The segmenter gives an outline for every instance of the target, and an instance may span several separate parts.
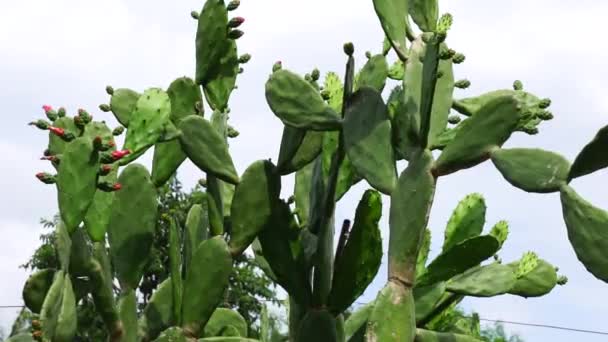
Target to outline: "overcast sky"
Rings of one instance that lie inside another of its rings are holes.
[[[51,168],[39,159],[46,144],[46,135],[25,124],[43,115],[41,105],[66,106],[71,113],[82,107],[91,110],[96,118],[115,123],[109,114],[98,112],[97,105],[109,101],[104,89],[107,84],[143,91],[147,87],[166,87],[175,77],[193,75],[195,22],[188,12],[202,8],[202,1],[115,0],[95,1],[57,0],[0,1],[0,72],[3,126],[0,136],[0,155],[3,161],[0,171],[0,232],[5,241],[0,253],[0,305],[20,305],[22,285],[28,275],[17,267],[26,261],[38,244],[39,218],[52,216],[56,211],[55,189],[37,182],[34,173]],[[473,84],[467,91],[457,90],[457,96],[476,95],[496,88],[509,88],[515,79],[522,79],[526,89],[553,100],[554,120],[542,125],[540,136],[514,135],[506,146],[539,147],[560,152],[571,161],[602,125],[608,124],[608,102],[604,95],[608,76],[605,19],[608,3],[598,0],[558,1],[541,0],[529,1],[454,0],[441,2],[441,12],[451,12],[455,18],[448,40],[451,47],[467,56],[466,62],[456,67],[457,78],[468,78]],[[370,0],[244,1],[236,13],[246,18],[245,35],[239,41],[239,50],[253,55],[231,100],[231,122],[242,134],[231,142],[231,152],[240,173],[255,159],[277,158],[282,124],[271,113],[264,99],[264,84],[274,61],[282,59],[284,67],[303,74],[315,68],[343,73],[345,59],[341,45],[348,40],[354,42],[360,67],[365,51],[379,52],[383,36]],[[558,195],[530,195],[509,186],[489,162],[473,169],[440,179],[430,223],[434,234],[433,253],[437,253],[450,212],[461,198],[472,192],[482,192],[488,205],[487,228],[502,219],[510,221],[511,235],[501,255],[506,262],[519,258],[524,251],[535,250],[541,257],[560,267],[560,273],[569,277],[569,283],[543,298],[525,300],[515,296],[463,301],[465,308],[477,310],[484,318],[530,322],[606,331],[608,286],[587,273],[576,258],[566,236]],[[606,337],[508,325],[507,330],[518,333],[528,341],[606,341]],[[608,209],[608,198],[605,193],[608,172],[604,171],[572,182],[578,192],[597,206]],[[336,222],[353,217],[354,208],[367,184],[361,183],[338,204]],[[202,174],[189,163],[179,170],[180,178],[189,189]],[[385,267],[360,302],[372,300],[386,280]],[[14,318],[16,310],[0,309],[0,325],[6,328]],[[294,183],[286,178],[284,186],[286,196]],[[151,159],[148,154],[141,162],[149,165]],[[386,231],[386,214],[382,221]]]

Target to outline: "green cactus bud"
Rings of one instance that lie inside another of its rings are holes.
[[[231,28],[236,28],[243,24],[245,20],[243,17],[235,17],[231,19],[230,19],[228,23],[228,27]]]
[[[272,72],[275,72],[282,69],[282,62],[280,61],[278,61],[274,63],[272,68]]]
[[[199,12],[195,11],[191,11],[190,14],[193,19],[198,20],[199,18]]]
[[[373,56],[372,55],[370,51],[366,51],[365,53],[365,57],[368,59],[369,59]]]
[[[112,110],[111,109],[110,105],[106,104],[100,104],[99,107],[100,110],[104,112],[108,112]]]
[[[452,58],[452,62],[455,64],[460,64],[464,62],[466,58],[464,54],[460,53],[456,53]]]
[[[471,83],[469,80],[465,79],[461,80],[458,81],[453,85],[457,88],[463,89],[467,89],[471,84]]]
[[[522,81],[518,80],[515,80],[513,84],[513,89],[516,90],[523,90],[523,85]]]
[[[551,99],[547,98],[541,99],[538,106],[541,109],[546,109],[550,106],[552,102]]]
[[[42,130],[48,130],[51,125],[50,123],[44,120],[40,119],[39,120],[31,122],[28,125],[37,127],[38,128]]]
[[[228,126],[227,131],[227,136],[230,138],[234,138],[238,137],[240,133],[235,129],[231,126]]]
[[[41,172],[39,173],[37,173],[36,176],[40,181],[46,184],[55,184],[56,182],[56,176],[49,173]]]
[[[294,203],[295,203],[295,195],[290,195],[292,196],[289,196],[287,200],[287,204],[290,205]]]
[[[505,242],[507,238],[509,233],[508,226],[508,222],[503,220],[495,224],[490,233],[490,235],[495,237],[501,246]]]
[[[232,11],[237,9],[238,8],[240,4],[240,0],[231,0],[226,7],[228,11]]]
[[[114,89],[113,87],[108,85],[105,89],[107,94],[109,95],[113,95],[114,93]]]
[[[112,131],[112,135],[115,136],[119,136],[123,133],[125,128],[123,126],[119,126],[117,127]]]
[[[453,125],[457,124],[461,121],[461,117],[457,115],[450,115],[448,118],[448,123]]]
[[[319,69],[316,68],[312,70],[311,75],[313,81],[318,81],[320,77],[320,73]]]
[[[49,105],[44,105],[43,108],[45,114],[50,121],[55,121],[58,117],[57,112]]]
[[[437,79],[439,79],[443,77],[444,76],[444,72],[442,71],[437,71]]]
[[[64,117],[65,117],[66,113],[66,109],[64,107],[60,107],[57,112],[57,114],[59,118]]]
[[[542,120],[546,121],[551,120],[555,117],[554,116],[551,111],[544,110],[537,113],[537,117]]]
[[[308,72],[306,75],[305,73],[304,79],[308,82],[312,82],[313,80],[312,81],[312,77]]]
[[[240,64],[244,64],[250,61],[251,57],[251,55],[249,54],[244,54],[239,57],[238,61]]]
[[[207,180],[205,178],[201,178],[200,180],[199,178],[198,185],[199,185],[204,188],[208,187],[207,186]]]
[[[568,282],[568,278],[565,276],[559,276],[557,280],[557,284],[562,286],[566,284]]]
[[[230,30],[227,35],[229,39],[233,39],[235,40],[243,36],[244,34],[243,30],[235,29],[234,30]]]
[[[331,98],[331,91],[327,89],[323,89],[325,90],[322,90],[320,94],[321,94],[322,98],[326,101],[330,100]]]
[[[453,49],[441,49],[439,56],[441,60],[447,60],[453,58],[456,53]]]
[[[347,42],[349,43],[345,43],[343,47],[344,53],[349,56],[352,56],[354,52],[354,46],[352,42]]]
[[[444,13],[440,18],[437,24],[437,33],[442,34],[446,34],[451,27],[453,23],[453,16],[449,13]]]
[[[238,70],[238,74],[242,74],[244,71],[245,70],[241,67],[239,67]],[[237,86],[236,86],[232,89],[237,89]]]

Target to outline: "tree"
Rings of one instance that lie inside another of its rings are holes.
[[[143,279],[138,288],[143,300],[142,307],[147,303],[157,286],[169,276],[169,223],[162,218],[164,214],[173,215],[184,226],[188,211],[192,205],[200,203],[204,197],[200,184],[188,193],[184,191],[182,185],[177,178],[173,177],[168,183],[159,190],[159,215],[156,227],[156,232],[150,258],[145,270]],[[273,281],[262,272],[253,258],[244,254],[235,260],[233,272],[230,278],[230,284],[221,306],[238,311],[248,323],[250,334],[255,337],[259,335],[260,325],[259,321],[261,316],[264,302],[278,303]],[[52,232],[44,232],[40,237],[41,244],[36,250],[30,259],[20,267],[34,271],[47,268],[56,269],[58,265],[55,249],[55,227],[60,220],[57,214],[53,219],[41,219],[41,225]],[[77,312],[78,318],[78,341],[97,341],[106,339],[106,333],[103,322],[95,310],[93,302],[90,296],[86,296],[79,303]]]

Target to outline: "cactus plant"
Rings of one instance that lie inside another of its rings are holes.
[[[61,269],[34,274],[24,289],[24,301],[34,311],[40,312],[41,327],[32,334],[38,341],[69,341],[76,328],[74,309],[78,289],[74,277],[80,273],[88,280],[91,295],[113,341],[247,341],[240,317],[218,309],[234,260],[250,246],[266,272],[290,294],[290,340],[295,341],[474,341],[471,337],[425,329],[434,318],[466,296],[485,297],[507,294],[531,297],[544,295],[564,281],[550,264],[530,252],[513,264],[483,263],[501,249],[509,232],[503,220],[482,236],[486,206],[480,194],[469,195],[459,204],[447,225],[442,252],[428,263],[430,235],[427,225],[439,178],[490,160],[511,185],[528,192],[547,193],[560,192],[568,236],[579,259],[595,277],[608,281],[607,237],[608,213],[583,200],[569,184],[571,180],[608,166],[604,153],[608,129],[603,128],[572,164],[558,154],[537,149],[501,148],[516,131],[536,135],[540,122],[552,119],[549,101],[524,91],[519,80],[510,88],[463,99],[454,98],[455,88],[467,88],[470,81],[454,81],[454,65],[464,62],[464,56],[450,49],[446,41],[453,18],[448,14],[439,17],[438,1],[373,0],[373,5],[386,37],[380,54],[369,53],[367,63],[356,71],[353,43],[343,45],[347,58],[343,81],[333,72],[327,73],[321,90],[318,69],[303,77],[275,62],[264,90],[270,110],[284,124],[278,166],[267,160],[254,161],[240,177],[229,152],[228,138],[239,134],[228,122],[229,101],[247,55],[239,57],[236,40],[243,35],[241,17],[229,19],[229,14],[238,8],[240,1],[207,0],[201,11],[191,13],[197,23],[195,76],[176,79],[166,90],[152,87],[142,92],[107,87],[111,104],[99,106],[102,111],[112,111],[123,128],[111,130],[82,109],[72,118],[45,105],[46,119],[31,124],[50,133],[46,157],[57,170],[57,175],[41,173],[36,176],[46,184],[56,184],[62,224],[58,226],[57,248]],[[170,216],[170,275],[138,315],[135,294],[149,250],[157,211],[154,194],[188,157],[206,176],[205,203],[190,210],[185,230]],[[378,224],[382,207],[380,193],[390,196],[387,282],[374,301],[344,323],[342,314],[374,279],[383,253]],[[373,188],[365,192],[356,211],[352,228],[345,220],[334,251],[336,202],[362,179]],[[296,173],[293,200],[280,199],[281,177]],[[135,161],[154,145],[155,149],[152,173]],[[126,129],[124,149],[115,149],[114,136]],[[381,93],[392,79],[398,82],[385,102]],[[93,243],[93,251],[81,247],[85,229]],[[399,59],[390,68],[387,59],[391,47]],[[202,117],[204,100],[213,111],[209,119]],[[404,159],[408,164],[404,170],[397,170],[396,161]],[[422,32],[416,35],[409,16]],[[114,298],[114,277],[120,285]],[[451,108],[464,117],[450,115]]]

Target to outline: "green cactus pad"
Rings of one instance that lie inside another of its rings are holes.
[[[557,284],[558,278],[555,267],[546,261],[541,259],[538,259],[535,267],[523,276],[517,279],[511,289],[509,289],[508,293],[521,296],[526,298],[531,297],[539,297],[550,293]],[[512,272],[516,272],[519,267],[519,262],[515,262],[507,265],[506,266],[511,268]]]
[[[199,111],[203,107],[197,107],[202,100],[202,95],[200,87],[191,79],[187,77],[180,77],[173,81],[169,86],[167,90],[167,93],[170,99],[171,105],[171,113],[170,118],[173,123],[177,125],[184,118],[190,115],[202,115]]]
[[[374,0],[373,2],[375,10],[385,34],[390,43],[402,60],[404,60],[407,55],[406,43],[407,17],[406,13],[408,13],[408,0]]]
[[[97,174],[99,166],[99,154],[94,149],[92,140],[84,137],[76,139],[69,144],[64,151],[58,172],[57,181],[59,211],[63,222],[70,233],[73,232],[84,219],[88,209],[92,202],[97,188]]]
[[[364,87],[353,94],[347,106],[343,128],[345,150],[357,173],[364,177],[372,186],[385,194],[390,195],[397,183],[395,160],[391,143],[391,124],[386,107],[380,94],[371,88]]]
[[[284,124],[295,128],[319,130],[338,130],[341,126],[341,119],[338,113],[327,105],[317,90],[308,82],[296,74],[286,70],[282,69],[273,73],[266,83],[265,90],[267,101],[271,109],[278,118],[282,120]]]
[[[124,329],[123,334],[121,340],[123,342],[137,342],[138,325],[137,314],[137,300],[135,290],[129,290],[121,294],[117,304],[121,321]]]
[[[248,325],[244,318],[236,311],[224,308],[217,308],[211,316],[204,329],[203,336],[206,337],[222,336],[227,327],[235,327],[237,335],[230,335],[233,336],[238,336],[247,337]]]
[[[335,193],[335,202],[339,201],[346,192],[355,184],[360,180],[356,173],[348,155],[345,155],[338,171],[338,175]],[[332,160],[338,148],[339,144],[340,132],[336,131],[329,132],[324,132],[321,155],[322,161],[323,181],[326,183],[330,174]]]
[[[421,286],[415,286],[413,293],[415,301],[416,315],[416,321],[420,321],[429,315],[433,310],[444,295],[446,291],[446,282],[440,282],[435,284],[427,286],[419,287]]]
[[[210,235],[213,236],[222,235],[224,232],[224,208],[222,192],[222,182],[214,176],[210,174],[207,174],[207,203]]]
[[[96,242],[105,241],[105,237],[111,214],[112,204],[114,200],[115,194],[114,192],[107,192],[97,189],[93,198],[93,201],[87,211],[84,222],[87,232],[92,241]],[[112,170],[108,175],[99,177],[99,182],[108,182],[113,184],[117,181],[118,171],[118,165],[114,164],[112,166]]]
[[[390,231],[389,252],[389,277],[396,277],[402,281],[413,282],[414,271],[421,242],[425,233],[435,188],[435,178],[431,175],[430,170],[432,163],[432,155],[428,150],[414,157],[404,172],[400,175],[397,186],[391,197],[391,204],[389,220]]]
[[[608,212],[595,207],[581,197],[570,186],[563,186],[561,192],[561,200],[564,220],[567,226],[569,239],[579,260],[584,264],[586,269],[596,277],[608,283],[608,259],[606,255],[608,247]]]
[[[179,140],[174,140],[166,142],[157,143],[154,148],[152,172],[152,182],[158,187],[164,185],[175,173],[179,167],[187,157],[183,151]]]
[[[409,0],[409,13],[416,24],[423,32],[434,32],[437,27],[437,22],[439,18],[438,9],[438,0]]]
[[[71,280],[67,273],[65,276],[65,281],[62,287],[61,302],[58,311],[49,314],[56,315],[57,320],[53,335],[50,334],[46,336],[53,336],[52,341],[63,342],[69,342],[73,341],[77,327],[76,302]]]
[[[606,150],[608,146],[608,125],[599,130],[595,137],[583,149],[576,158],[570,170],[569,179],[573,179],[585,175],[595,172],[608,166],[608,157],[606,154]]]
[[[344,92],[342,81],[340,79],[339,75],[333,72],[328,72],[325,77],[323,87],[324,91],[327,95],[327,103],[334,111],[338,112],[342,112],[342,107]]]
[[[485,222],[486,206],[484,198],[481,194],[475,193],[467,196],[459,202],[457,207],[454,210],[447,224],[444,242],[442,250],[446,251],[467,239],[481,235]]]
[[[56,233],[54,243],[56,253],[58,262],[61,270],[68,272],[70,264],[70,256],[72,248],[72,241],[64,223],[60,221],[56,227]]]
[[[299,304],[306,305],[309,303],[312,291],[304,271],[299,262],[302,252],[302,247],[293,231],[298,229],[293,216],[288,205],[282,201],[278,201],[273,209],[272,224],[268,225],[259,235],[258,238],[262,247],[264,257],[270,266],[279,284],[296,299]]]
[[[527,192],[546,193],[559,191],[560,187],[568,182],[568,175],[570,168],[570,163],[562,156],[558,154],[540,149],[536,149],[514,148],[515,149],[497,149],[491,153],[491,159],[494,164],[508,182],[514,186]]]
[[[296,214],[298,218],[299,225],[305,228],[308,224],[310,205],[310,198],[312,175],[315,163],[311,162],[296,172],[295,178],[294,193],[296,209]]]
[[[417,342],[483,342],[483,341],[470,336],[466,335],[451,333],[443,333],[437,332],[421,329],[417,329],[415,339],[412,341]]]
[[[22,295],[25,305],[28,309],[34,313],[39,313],[43,305],[46,296],[54,281],[55,269],[42,269],[30,275],[23,288]]]
[[[91,287],[91,292],[96,310],[102,318],[106,327],[111,334],[122,334],[122,325],[119,318],[119,314],[115,306],[111,275],[109,273],[109,262],[106,255],[101,260],[104,265],[104,269],[99,261],[92,259],[89,264],[89,276]]]
[[[506,221],[498,221],[493,227],[490,232],[490,235],[496,238],[499,243],[500,247],[502,247],[502,246],[506,240],[509,234],[509,229],[508,222]]]
[[[511,291],[516,282],[516,274],[510,266],[495,263],[484,266],[479,266],[471,269],[451,279],[448,284],[447,288],[450,292],[463,295],[478,297],[490,297],[504,294]]]
[[[350,342],[364,342],[364,336],[367,325],[368,319],[373,309],[374,302],[371,302],[361,307],[351,314],[345,322],[344,326],[345,338],[344,340]]]
[[[130,119],[129,127],[125,138],[124,149],[131,150],[131,154],[123,159],[134,160],[132,156],[148,149],[149,147],[162,140],[167,132],[167,126],[170,122],[171,108],[171,103],[168,94],[161,89],[157,88],[151,88],[146,90],[138,100],[135,108]]]
[[[287,126],[285,126],[283,132],[279,155],[277,165],[279,172],[283,175],[291,173],[299,170],[314,160],[321,152],[323,140],[323,132],[308,131]]]
[[[300,342],[314,341],[325,342],[339,342],[336,329],[336,318],[326,310],[315,310],[313,309],[308,311],[300,323],[295,341]]]
[[[358,205],[353,226],[343,250],[337,258],[333,275],[332,284],[328,305],[331,311],[335,314],[343,312],[360,296],[375,277],[379,269],[382,256],[382,241],[378,223],[382,212],[381,196],[377,191],[367,190]]]
[[[206,99],[212,109],[223,111],[227,109],[230,96],[235,87],[237,76],[239,72],[239,65],[236,41],[232,40],[224,40],[223,54],[219,62],[208,76],[208,80],[203,83],[203,87]]]
[[[69,271],[71,276],[77,277],[88,276],[88,263],[93,256],[89,241],[86,233],[84,229],[78,229],[71,235],[71,249],[69,255]]]
[[[112,213],[108,230],[108,239],[110,246],[110,251],[117,277],[123,290],[134,289],[138,286],[143,274],[143,270],[148,260],[150,250],[155,232],[157,213],[157,195],[156,190],[145,167],[139,164],[131,164],[123,170],[118,180],[123,188],[117,192],[112,208]]]
[[[428,258],[430,250],[431,240],[431,230],[427,228],[425,231],[423,239],[420,248],[417,259],[416,268],[416,278],[426,271],[426,265]]]
[[[199,116],[191,115],[182,120],[179,127],[183,134],[180,138],[181,146],[192,162],[199,167],[202,171],[210,173],[214,175],[218,178],[232,184],[238,184],[238,175],[236,171],[225,140],[213,127],[208,121]]]
[[[63,290],[65,284],[66,274],[64,270],[56,272],[52,283],[44,300],[40,313],[40,320],[42,324],[42,330],[45,336],[47,336],[52,339],[54,336],[58,318],[58,314],[60,310],[62,302]]]
[[[381,53],[370,58],[363,67],[360,72],[357,79],[356,90],[365,87],[369,87],[380,93],[383,91],[388,75],[389,68],[385,56]]]
[[[118,88],[120,89],[115,89],[111,97],[110,104],[110,108],[112,112],[115,116],[119,123],[126,127],[130,126],[129,125],[132,114],[135,111],[138,100],[140,98],[141,94],[133,90],[125,88]]]
[[[429,264],[426,273],[422,275],[417,284],[421,286],[433,284],[437,282],[447,280],[469,269],[478,265],[495,254],[499,248],[499,243],[493,236],[487,235],[475,237],[466,240],[454,246],[448,250],[442,253]]]
[[[393,121],[395,128],[394,138],[397,152],[401,158],[407,158],[422,142],[420,129],[423,122],[422,112],[424,103],[426,112],[430,111],[430,117],[425,116],[428,121],[428,136],[425,138],[429,146],[435,145],[446,126],[452,102],[452,97],[454,86],[453,66],[450,60],[440,60],[437,67],[437,72],[443,75],[436,81],[432,99],[432,106],[428,101],[423,103],[423,99],[429,99],[428,94],[423,98],[423,84],[429,86],[432,79],[425,75],[424,62],[427,48],[421,37],[412,43],[410,50],[411,56],[406,63],[403,81],[403,89],[407,89],[403,96],[396,97],[393,101],[394,112]],[[443,44],[439,47],[445,48]],[[427,66],[427,74],[429,73]]]
[[[51,132],[49,132],[49,139],[48,150],[51,155],[61,155],[65,149],[69,142],[64,141],[63,139]],[[76,136],[80,130],[76,127],[72,118],[68,117],[61,117],[53,122],[53,126],[64,129],[65,131],[73,133]]]
[[[240,255],[251,243],[262,229],[264,229],[270,222],[274,205],[279,198],[281,186],[281,180],[276,168],[270,161],[265,160],[261,160],[253,163],[246,169],[239,184],[236,188],[232,205],[232,230],[229,245],[233,255]]]
[[[459,129],[454,138],[444,149],[437,161],[434,170],[436,174],[443,175],[474,166],[488,159],[491,152],[506,142],[515,128],[520,117],[519,104],[513,96],[507,95],[494,98],[486,104],[474,115],[461,123]]]
[[[196,50],[196,73],[195,80],[197,84],[205,84],[218,66],[223,55],[227,38],[228,28],[228,16],[226,7],[223,0],[210,0],[205,2],[198,18],[198,26],[195,40]]]
[[[413,341],[416,332],[415,319],[415,307],[414,298],[411,290],[406,289],[400,284],[389,281],[385,287],[380,291],[377,297],[368,322],[366,333],[366,341]]]
[[[186,334],[181,328],[177,327],[172,327],[162,332],[162,334],[155,340],[153,341],[158,342],[189,342],[193,340],[194,339],[188,338],[187,339]]]
[[[174,318],[174,322],[177,326],[181,321],[182,299],[183,286],[182,267],[182,256],[181,245],[182,247],[181,231],[176,218],[171,218],[169,237],[169,252],[170,270],[172,285],[172,291]]]
[[[201,204],[196,204],[192,206],[187,215],[186,221],[184,243],[184,256],[185,272],[187,272],[191,266],[192,257],[198,245],[208,237],[209,225],[209,221],[206,198],[208,195],[204,194]]]
[[[221,236],[217,236],[201,243],[195,252],[192,259],[193,265],[186,276],[184,284],[183,298],[186,298],[182,305],[183,309],[182,314],[182,322],[184,330],[190,335],[198,336],[201,328],[205,326],[218,304],[222,301],[224,292],[228,285],[229,278],[232,271],[233,261],[228,246]]]
[[[171,325],[173,321],[173,310],[172,287],[172,282],[170,277],[161,282],[153,293],[148,303],[144,309],[142,315],[139,320],[139,325],[138,337],[140,340],[149,341],[155,339],[160,333]]]

